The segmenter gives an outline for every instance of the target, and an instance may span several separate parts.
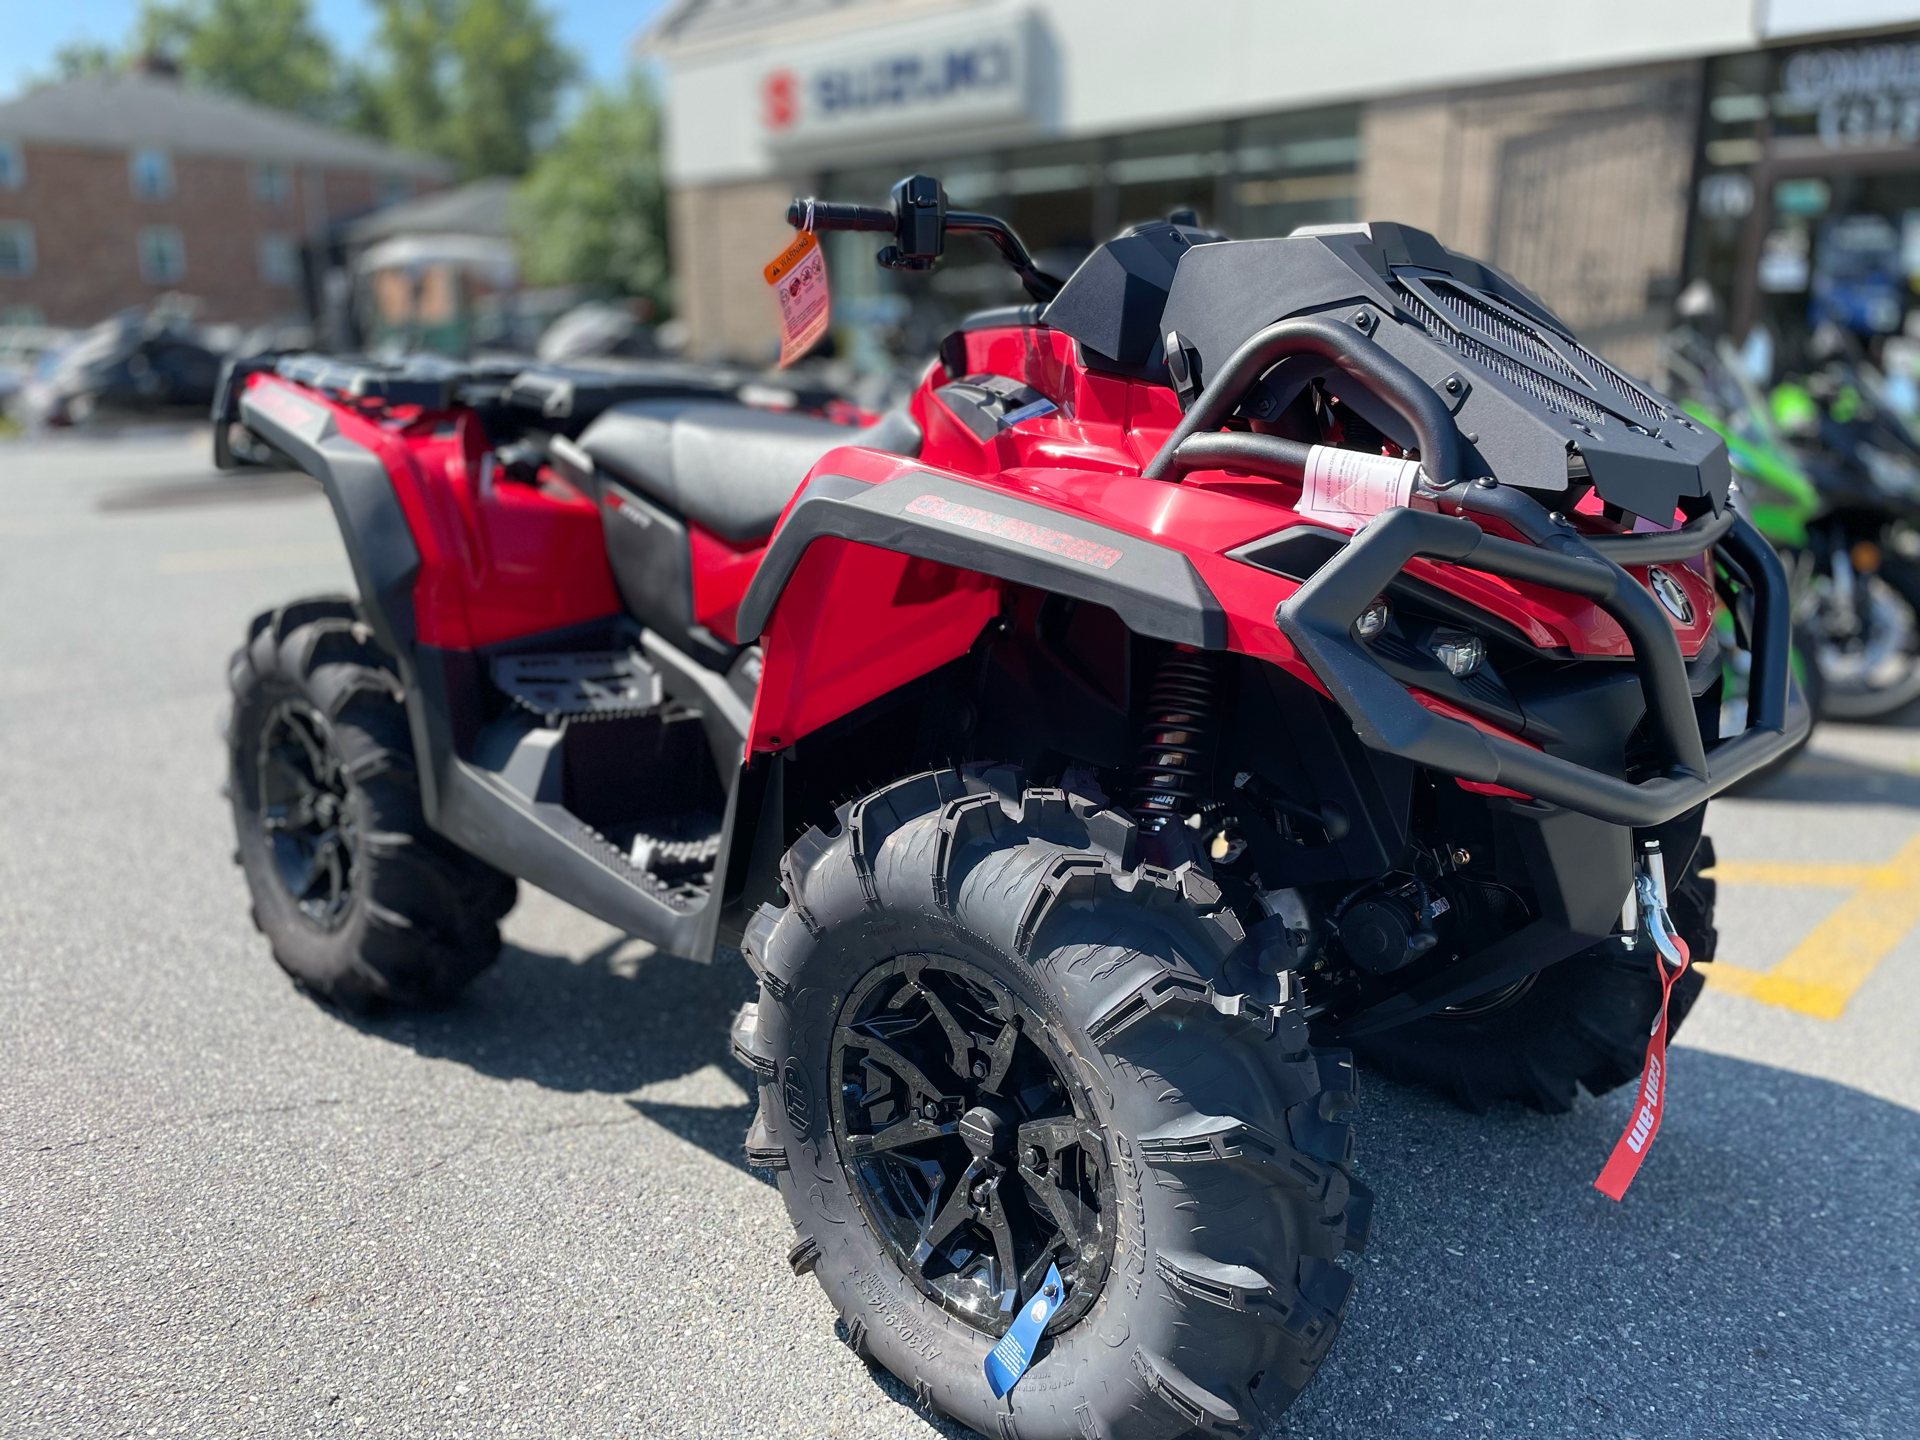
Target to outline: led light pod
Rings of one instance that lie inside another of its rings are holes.
[[[1486,646],[1482,637],[1470,631],[1447,629],[1434,631],[1429,643],[1430,651],[1455,678],[1464,679],[1475,673],[1485,660]]]

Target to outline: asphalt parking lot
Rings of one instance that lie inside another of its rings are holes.
[[[347,581],[326,503],[299,478],[214,482],[200,436],[0,445],[0,1435],[12,1436],[959,1436],[841,1346],[821,1291],[783,1263],[792,1236],[776,1192],[741,1160],[751,1084],[728,1056],[726,1026],[751,983],[742,961],[698,967],[648,950],[524,886],[502,962],[448,1012],[351,1020],[318,1008],[288,986],[252,927],[221,794],[225,659],[256,608]],[[1755,797],[1716,802],[1723,957],[1674,1054],[1666,1126],[1623,1205],[1589,1188],[1628,1113],[1625,1092],[1582,1102],[1571,1116],[1464,1115],[1425,1095],[1374,1081],[1363,1090],[1361,1167],[1380,1204],[1347,1328],[1329,1364],[1276,1432],[1288,1436],[1910,1437],[1920,1420],[1920,726],[1825,728],[1796,767]]]

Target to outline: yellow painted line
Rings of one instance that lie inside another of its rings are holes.
[[[1758,972],[1720,961],[1702,968],[1708,982],[1717,988],[1828,1021],[1840,1018],[1849,1000],[1886,956],[1920,920],[1920,837],[1914,838],[1884,865],[1870,867],[1816,864],[1797,865],[1766,862],[1725,862],[1711,872],[1718,881],[1807,886],[1847,885],[1846,876],[1858,876],[1849,897],[1769,972]]]
[[[272,568],[337,560],[342,554],[338,541],[331,541],[172,553],[158,557],[160,574],[194,574]]]

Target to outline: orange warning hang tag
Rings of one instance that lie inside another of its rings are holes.
[[[803,229],[781,254],[763,268],[766,281],[774,290],[780,306],[782,338],[779,366],[784,369],[808,353],[826,332],[830,317],[830,299],[826,264],[815,233]]]

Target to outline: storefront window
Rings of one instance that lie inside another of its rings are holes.
[[[1358,107],[1337,107],[1325,110],[1251,120],[1239,126],[1231,213],[1225,221],[1235,233],[1243,236],[1283,235],[1300,225],[1344,222],[1357,219],[1357,172],[1360,156]]]
[[[1160,219],[1177,210],[1191,210],[1207,224],[1225,224],[1223,194],[1232,163],[1229,127],[1223,123],[1152,132],[1120,138],[1114,142],[1106,174],[1113,188],[1116,217],[1120,225]]]
[[[1920,35],[1911,34],[1727,57],[1710,62],[1688,257],[1689,277],[1707,280],[1719,305],[1714,319],[1738,342],[1760,329],[1766,336],[1753,353],[1773,355],[1777,371],[1804,369],[1813,358],[1816,331],[1825,324],[1850,333],[1873,352],[1900,331],[1920,335]]]
[[[1359,106],[1339,106],[1314,111],[1076,141],[1037,144],[963,156],[903,161],[830,173],[820,183],[821,196],[881,204],[894,181],[911,172],[939,175],[953,207],[985,211],[1009,220],[1044,270],[1065,277],[1100,243],[1132,224],[1193,210],[1203,224],[1242,239],[1286,234],[1298,225],[1351,220],[1356,215]],[[968,311],[1027,299],[1015,278],[983,242],[954,236],[944,264],[929,276],[881,271],[871,260],[880,238],[842,233],[827,238],[843,356],[864,372],[892,363],[889,357],[925,356]]]

